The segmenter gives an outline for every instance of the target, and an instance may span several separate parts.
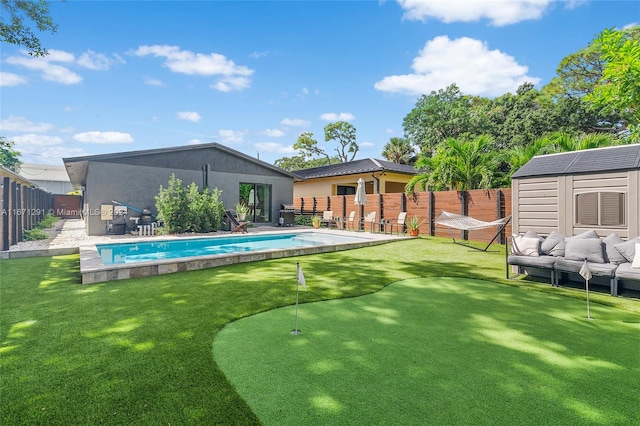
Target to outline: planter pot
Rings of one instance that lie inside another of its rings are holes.
[[[320,225],[320,223],[312,223],[313,228],[319,229]]]
[[[245,221],[246,219],[246,213],[237,213],[238,219],[240,221]]]
[[[413,237],[415,237],[419,235],[419,229],[411,229],[413,230],[409,230],[409,235]]]

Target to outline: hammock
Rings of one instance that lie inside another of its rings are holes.
[[[487,245],[484,249],[478,249],[485,252],[505,228],[511,219],[511,216],[489,222],[482,221],[469,216],[461,215],[453,213],[447,212],[443,210],[440,216],[435,222],[435,224],[448,227],[454,243],[467,246],[474,249],[475,247],[456,241],[451,230],[451,228],[466,231],[479,230],[497,226],[498,230],[491,241]]]

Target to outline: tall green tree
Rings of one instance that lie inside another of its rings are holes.
[[[296,142],[293,146],[294,149],[298,150],[305,159],[310,158],[317,156],[321,156],[325,157],[328,164],[330,164],[331,160],[329,156],[323,149],[318,146],[318,141],[313,138],[313,132],[302,132],[299,136]]]
[[[339,144],[335,149],[341,162],[345,162],[352,161],[355,157],[359,149],[359,147],[356,141],[356,128],[348,122],[340,121],[327,124],[324,129],[325,133],[325,142],[334,140]]]
[[[603,31],[595,41],[595,45],[604,63],[604,68],[591,93],[587,95],[587,100],[593,102],[594,106],[605,111],[622,111],[629,112],[631,116],[637,118],[637,113],[640,106],[640,25],[626,31],[618,31],[610,29]]]
[[[408,165],[413,163],[415,154],[414,149],[409,140],[404,138],[392,137],[388,143],[383,147],[382,156],[388,161],[400,164]]]
[[[44,0],[0,0],[0,40],[5,43],[19,45],[27,48],[30,55],[37,57],[45,56],[47,53],[46,49],[42,46],[39,39],[29,25],[35,25],[35,27],[38,31],[48,31],[54,34],[57,30],[57,25],[54,24],[49,9],[49,2]]]
[[[1,165],[13,171],[17,172],[18,168],[22,163],[20,159],[20,152],[14,149],[15,143],[4,136],[0,136],[0,165]]]
[[[633,125],[638,123],[637,105],[634,110],[616,102],[613,94],[618,93],[618,88],[622,88],[625,94],[638,93],[638,43],[640,43],[640,25],[622,30],[606,30],[593,40],[584,48],[563,58],[556,71],[557,75],[541,90],[558,102],[566,102],[560,116],[565,117],[567,122],[574,125],[574,129],[589,133],[615,131],[621,123]],[[555,129],[555,131],[571,132],[568,127]],[[566,110],[567,105],[573,106],[571,110]]]
[[[414,108],[403,118],[403,126],[405,135],[414,145],[419,147],[422,153],[428,155],[435,150],[438,145],[447,138],[456,138],[466,134],[475,134],[475,120],[472,113],[472,97],[464,96],[456,85],[452,84],[443,90],[433,91],[428,95],[423,95],[418,99]]]

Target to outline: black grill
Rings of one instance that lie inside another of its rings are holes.
[[[295,222],[295,212],[296,212],[294,204],[281,204],[279,212],[280,212],[279,226],[293,226]]]

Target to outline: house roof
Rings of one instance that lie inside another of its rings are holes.
[[[517,178],[556,175],[568,175],[582,173],[592,173],[618,171],[640,169],[640,144],[633,144],[569,152],[537,156],[533,158],[513,174],[511,178]]]
[[[376,172],[393,172],[403,174],[414,175],[418,172],[414,167],[372,158],[358,160],[334,164],[313,168],[299,170],[294,172],[298,176],[304,180],[330,177],[335,176],[349,175]]]
[[[72,184],[77,185],[83,185],[86,179],[88,164],[90,162],[110,161],[132,157],[156,154],[170,154],[183,151],[195,151],[213,148],[239,158],[243,160],[277,172],[281,174],[296,179],[295,175],[275,166],[215,142],[212,143],[182,146],[124,152],[68,158],[62,158]]]
[[[31,187],[37,186],[26,178],[11,170],[1,165],[0,166],[0,177],[2,178],[7,177],[17,182],[22,185],[25,185]]]
[[[69,177],[63,165],[38,164],[32,163],[24,163],[20,165],[18,174],[26,178],[35,181],[64,182],[69,182]]]

